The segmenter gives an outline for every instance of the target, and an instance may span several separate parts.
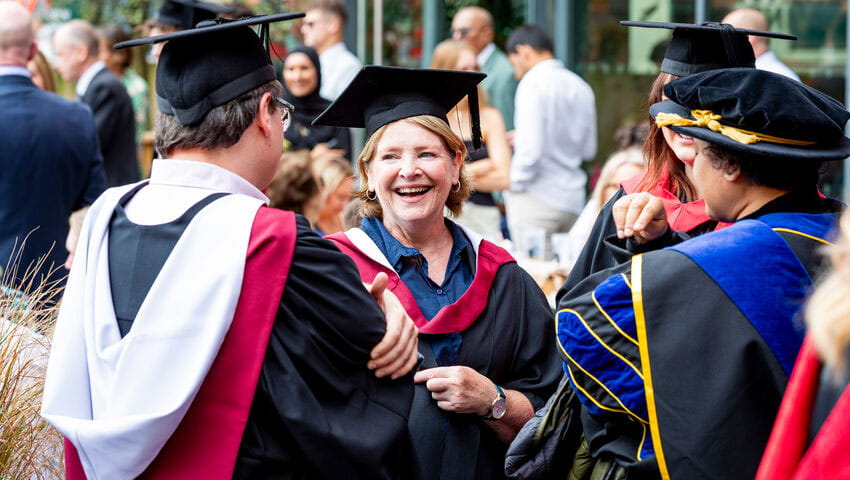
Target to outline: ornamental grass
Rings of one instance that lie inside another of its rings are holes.
[[[14,256],[9,267],[4,269],[0,282],[0,480],[40,480],[64,478],[62,459],[63,452],[62,437],[39,416],[44,379],[50,347],[50,339],[58,311],[55,301],[61,294],[60,279],[39,283],[36,279],[39,265],[34,265],[19,276]],[[50,271],[46,278],[58,278],[65,275],[61,266]]]

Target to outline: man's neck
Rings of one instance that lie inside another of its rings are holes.
[[[534,52],[529,60],[529,70],[533,68],[541,63],[545,61],[554,59],[554,55],[551,52],[545,51],[541,52]]]
[[[320,55],[332,47],[342,42],[342,37],[334,37],[323,43],[320,47],[316,48],[317,53]]]

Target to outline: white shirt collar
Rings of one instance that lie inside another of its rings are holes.
[[[102,61],[97,61],[84,71],[77,82],[76,87],[76,92],[78,96],[82,96],[85,93],[93,78],[97,73],[105,67],[105,63]]]
[[[234,193],[246,195],[268,204],[269,200],[259,189],[242,177],[226,169],[212,164],[196,161],[169,159],[154,159],[152,166],[150,180],[150,185],[164,185],[199,188],[220,192]]]
[[[24,76],[31,79],[31,74],[25,67],[16,65],[0,65],[0,76],[11,75]]]
[[[483,65],[489,58],[492,55],[496,48],[495,44],[491,42],[480,51],[476,58],[477,62],[479,68],[482,68]]]
[[[346,46],[343,42],[339,42],[328,48],[320,55],[320,57],[325,56],[332,56],[347,50]]]

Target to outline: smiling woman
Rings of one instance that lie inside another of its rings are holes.
[[[357,264],[362,280],[369,282],[381,271],[390,277],[390,286],[420,330],[419,352],[424,356],[423,368],[414,377],[417,387],[409,423],[426,479],[504,479],[503,464],[507,444],[553,390],[560,375],[550,324],[551,312],[540,289],[504,250],[444,216],[446,211],[458,216],[471,188],[464,174],[465,143],[451,130],[445,114],[468,94],[473,103],[478,101],[473,95],[482,73],[366,66],[333,105],[318,118],[316,123],[367,128],[368,140],[358,160],[362,226],[328,237]],[[473,145],[481,143],[477,110],[470,114]]]
[[[319,95],[322,81],[319,57],[313,48],[302,46],[291,50],[285,59],[283,70],[284,98],[295,107],[291,126],[284,135],[289,144],[288,151],[311,150],[311,156],[315,159],[329,152],[350,159],[351,153],[351,143],[348,129],[328,126],[312,126],[312,121],[331,104]]]

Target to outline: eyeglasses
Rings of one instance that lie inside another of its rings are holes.
[[[466,37],[471,31],[472,29],[469,27],[465,27],[463,28],[455,29],[451,29],[449,34],[453,37],[457,34],[461,39]]]
[[[294,106],[285,100],[279,97],[275,97],[275,101],[277,102],[277,107],[280,112],[281,118],[283,125],[283,130],[286,131],[291,123],[292,114],[296,108]]]

